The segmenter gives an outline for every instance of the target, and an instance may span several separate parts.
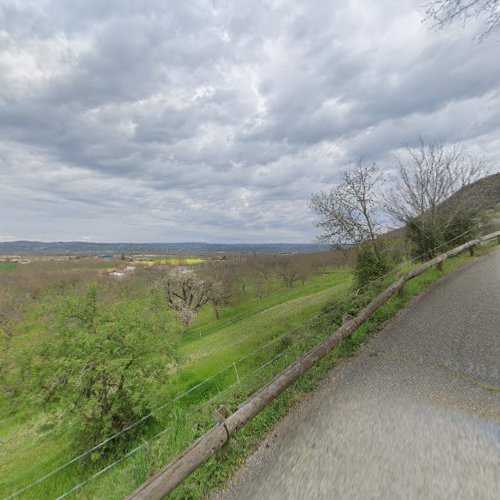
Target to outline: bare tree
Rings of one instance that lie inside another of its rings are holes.
[[[210,263],[200,270],[201,277],[207,282],[207,294],[212,305],[216,318],[219,319],[223,307],[229,305],[236,296],[236,286],[237,274],[234,269],[234,264],[230,264],[226,261],[219,261]]]
[[[449,229],[466,215],[471,215],[470,209],[460,191],[465,186],[480,178],[486,171],[485,159],[477,159],[471,156],[462,145],[445,145],[443,141],[426,142],[423,138],[419,138],[417,145],[406,147],[404,155],[397,158],[397,168],[400,178],[391,192],[386,208],[396,221],[405,224],[411,237],[417,244],[419,253],[426,253],[429,257],[433,257],[433,248],[443,241],[443,237]]]
[[[304,287],[306,282],[311,276],[312,274],[312,265],[306,261],[303,261],[299,263],[299,273],[298,277],[301,282]]]
[[[253,271],[253,278],[252,282],[257,296],[260,300],[269,292],[271,283],[270,284],[270,279],[273,273],[273,267],[276,259],[269,255],[256,255],[249,261],[248,265],[252,267]]]
[[[425,4],[426,20],[430,20],[437,28],[441,29],[455,22],[460,22],[464,23],[473,18],[479,19],[482,22],[483,28],[477,38],[481,40],[485,38],[494,30],[500,26],[500,0],[434,0]]]
[[[257,272],[254,280],[254,284],[257,297],[260,299],[262,299],[268,290],[269,286],[269,278],[268,273],[264,270]]]
[[[220,316],[223,306],[227,304],[230,294],[223,281],[217,280],[212,283],[209,292],[209,297],[212,304],[216,319],[220,319]]]
[[[210,284],[205,280],[201,279],[193,270],[188,270],[180,268],[164,268],[160,276],[155,281],[154,285],[156,289],[160,291],[163,299],[168,307],[174,310],[178,313],[180,321],[186,329],[193,323],[202,307],[210,300]]]
[[[279,276],[283,281],[288,288],[293,288],[295,282],[300,279],[300,273],[301,269],[297,262],[293,257],[288,255],[276,257],[275,267],[277,276]]]
[[[236,274],[235,278],[239,281],[240,288],[243,295],[246,295],[246,287],[251,283],[254,272],[254,268],[248,263],[246,258],[239,256],[235,263],[234,269],[233,270]]]
[[[366,167],[360,159],[354,167],[341,173],[342,183],[328,191],[314,194],[311,199],[310,205],[318,220],[315,226],[322,229],[323,233],[318,239],[320,243],[341,247],[347,244],[360,245],[368,241],[375,255],[379,258],[379,253],[376,240],[380,230],[377,220],[378,211],[381,205],[380,193],[383,181],[379,170],[375,163]]]

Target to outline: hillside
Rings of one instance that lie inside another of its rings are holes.
[[[465,203],[473,208],[476,208],[485,215],[485,224],[482,231],[485,234],[500,229],[500,173],[497,173],[484,177],[471,184],[464,187],[455,193],[441,205],[445,207],[458,199],[463,197]],[[393,239],[402,238],[406,232],[403,226],[383,234],[383,238]]]
[[[269,295],[260,300],[250,286],[242,302],[236,305],[224,308],[220,320],[216,320],[210,307],[206,306],[190,332],[184,334],[179,340],[180,363],[178,369],[170,378],[156,398],[161,403],[167,401],[213,376],[223,368],[237,361],[239,377],[249,376],[246,383],[254,381],[253,370],[290,345],[279,342],[286,331],[303,334],[309,328],[304,321],[318,314],[324,305],[348,292],[351,281],[350,270],[331,269],[327,272],[312,278],[304,285],[291,289],[287,288],[277,280],[272,283]],[[0,438],[6,453],[0,454],[0,498],[4,498],[21,485],[29,484],[33,477],[40,477],[76,455],[69,443],[73,425],[70,419],[58,419],[51,409],[27,405],[16,412],[10,412],[7,396],[0,391],[0,416],[2,423]],[[28,498],[54,498],[58,495],[46,493],[53,487],[63,491],[69,489],[84,471],[68,469],[56,477],[56,482],[46,490],[34,490]],[[34,332],[24,331],[12,342],[12,349],[19,351],[41,340],[40,327]],[[221,374],[212,385],[206,385],[191,397],[202,402],[204,397],[220,392],[229,382]],[[116,493],[116,483],[104,494],[94,495],[88,494],[80,498],[120,498],[130,491],[131,487],[127,481],[119,481],[123,486],[122,495]],[[169,424],[170,414],[166,411],[157,415],[156,427],[161,428]],[[191,439],[191,434],[180,433],[182,445],[186,445]],[[178,412],[183,411],[183,400],[175,407]],[[261,351],[258,347],[270,342],[269,348]],[[230,381],[234,375],[232,370],[229,374]]]
[[[496,173],[485,177],[484,177],[473,183],[466,186],[450,197],[449,201],[453,201],[456,197],[464,197],[467,203],[471,206],[487,211],[495,211],[500,210],[500,173]]]
[[[500,173],[496,173],[483,178],[463,188],[452,196],[448,201],[452,202],[456,197],[464,197],[467,203],[470,207],[479,209],[484,215],[485,219],[482,231],[484,234],[495,231],[500,229]]]

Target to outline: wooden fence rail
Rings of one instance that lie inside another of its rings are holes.
[[[312,349],[305,355],[276,376],[266,385],[255,393],[221,424],[209,431],[136,490],[128,499],[138,499],[159,500],[163,498],[177,487],[181,482],[225,445],[233,434],[259,413],[281,393],[299,378],[317,362],[323,358],[344,340],[351,336],[355,330],[396,293],[402,293],[405,283],[423,273],[434,266],[438,266],[449,257],[455,256],[466,250],[473,252],[474,248],[484,242],[495,238],[500,239],[500,231],[472,240],[438,256],[415,269],[400,277],[386,289],[377,296],[356,316],[345,323],[330,336]]]

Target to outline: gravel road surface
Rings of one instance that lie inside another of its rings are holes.
[[[460,270],[453,272],[432,286],[428,292],[412,301],[397,317],[365,344],[357,356],[340,364],[330,372],[316,392],[295,407],[265,440],[225,491],[214,494],[215,499],[264,499],[402,498],[409,499],[500,499],[500,250]]]

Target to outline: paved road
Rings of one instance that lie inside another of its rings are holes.
[[[408,499],[500,499],[500,392],[492,389],[500,387],[500,250],[439,281],[424,295],[413,301],[385,328],[366,343],[359,355],[335,368],[315,393],[291,412],[251,458],[228,490],[220,494],[218,498],[263,499],[403,498]]]

